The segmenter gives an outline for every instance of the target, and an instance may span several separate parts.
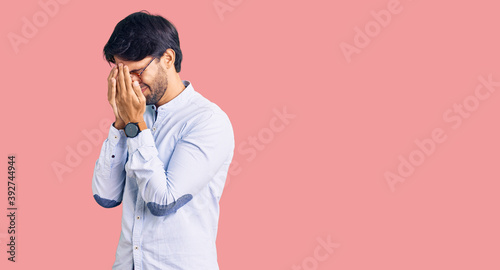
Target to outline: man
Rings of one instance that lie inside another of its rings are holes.
[[[160,269],[200,269],[207,270],[218,269],[216,245],[219,211],[219,203],[234,150],[234,139],[232,126],[228,117],[219,107],[196,92],[189,81],[182,81],[179,76],[182,57],[177,30],[171,23],[161,16],[153,16],[146,12],[138,12],[130,15],[118,23],[103,50],[107,61],[115,64],[108,77],[108,99],[116,118],[103,145],[95,167],[92,182],[93,195],[98,204],[106,208],[116,207],[122,203],[122,228],[113,269],[141,270]]]

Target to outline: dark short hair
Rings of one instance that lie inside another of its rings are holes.
[[[150,55],[154,57],[161,57],[166,50],[170,48],[175,52],[175,60],[174,64],[177,72],[181,70],[182,53],[179,40],[178,33],[174,25],[160,15],[152,15],[148,12],[143,10],[129,15],[118,23],[103,50],[105,58],[108,62],[115,63],[114,55],[128,61],[139,61]]]

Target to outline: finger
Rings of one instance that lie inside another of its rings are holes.
[[[116,93],[116,80],[115,78],[111,78],[111,84],[109,88],[108,95],[108,99],[110,102],[114,102],[115,101]]]
[[[123,71],[125,79],[124,77],[124,79],[127,91],[131,96],[134,92],[134,90],[132,86],[132,82],[128,66],[125,65]]]
[[[116,74],[117,71],[115,67],[114,66],[108,77],[108,99],[111,103],[112,99],[114,101],[115,94],[116,92],[116,79],[115,79],[113,74]]]
[[[120,63],[118,67],[117,86],[117,94],[123,97],[126,95],[126,87],[124,79],[124,76],[123,65]]]
[[[114,71],[114,66],[110,71],[110,72],[107,79],[108,81],[109,83],[110,81],[110,80],[112,77],[112,75]]]
[[[115,79],[115,84],[114,82],[115,88],[115,98],[119,98],[117,97],[119,96],[121,92],[120,89],[121,91],[120,86],[118,80],[118,75]]]
[[[140,85],[138,81],[134,81],[133,85],[132,85],[134,93],[137,97],[139,101],[139,103],[144,103],[145,101],[145,97],[141,90]]]
[[[110,71],[109,75],[108,76],[108,80],[109,82],[111,78],[116,77],[117,69],[115,65]]]
[[[115,78],[116,80],[117,76],[118,70],[115,65],[113,72],[113,78]]]

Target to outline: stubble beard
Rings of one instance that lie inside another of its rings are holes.
[[[146,96],[146,105],[153,105],[157,103],[163,96],[165,93],[168,86],[168,80],[166,75],[166,71],[160,66],[155,77],[151,86],[146,84],[150,91],[150,95]]]

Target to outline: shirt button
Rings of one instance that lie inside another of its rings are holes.
[[[137,216],[138,221],[140,218],[140,216]]]
[[[135,250],[138,250],[138,246],[135,246]]]
[[[153,130],[154,132],[156,129],[156,127],[154,127]]]
[[[115,136],[115,140],[116,139],[119,137]]]

